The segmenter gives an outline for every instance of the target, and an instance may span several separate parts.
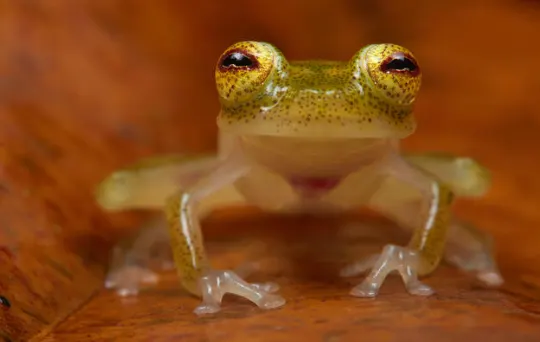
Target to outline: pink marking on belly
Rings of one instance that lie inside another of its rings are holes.
[[[323,194],[333,189],[340,183],[341,179],[339,178],[310,177],[290,177],[289,182],[293,188],[302,194],[311,197]]]

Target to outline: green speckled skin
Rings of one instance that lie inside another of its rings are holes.
[[[184,288],[195,295],[200,295],[197,282],[201,276],[203,271],[210,267],[203,247],[203,238],[200,232],[196,230],[190,233],[191,240],[186,240],[183,236],[187,233],[182,233],[181,219],[180,221],[182,207],[181,202],[183,197],[180,195],[170,197],[165,208],[172,244],[171,244],[174,260],[177,266],[177,271],[181,278]]]
[[[370,45],[363,48],[348,62],[322,61],[306,61],[289,63],[278,49],[268,43],[250,42],[243,42],[232,45],[224,52],[225,56],[233,51],[242,51],[259,57],[259,66],[252,70],[225,70],[218,65],[216,69],[217,90],[221,96],[222,109],[218,119],[218,124],[221,129],[239,134],[243,133],[276,135],[360,137],[371,138],[405,137],[414,132],[415,122],[412,113],[414,99],[421,83],[421,72],[413,76],[406,73],[386,73],[380,70],[381,62],[393,55],[401,53],[414,60],[411,52],[400,46],[389,44]]]
[[[267,284],[249,284],[233,272],[213,269],[206,254],[199,220],[217,207],[248,204],[273,212],[301,212],[315,215],[340,213],[363,206],[369,207],[392,219],[413,236],[407,246],[386,245],[380,254],[344,267],[341,276],[350,276],[369,271],[363,282],[351,290],[352,296],[375,297],[389,272],[398,271],[408,292],[415,295],[430,295],[434,291],[418,279],[436,269],[443,257],[460,268],[474,271],[479,279],[489,285],[498,285],[503,281],[493,261],[489,239],[477,229],[454,218],[450,210],[455,196],[479,197],[489,189],[490,181],[489,172],[473,159],[442,154],[400,154],[398,141],[414,132],[415,126],[413,107],[421,82],[420,67],[410,51],[394,44],[373,44],[360,49],[349,61],[312,61],[288,62],[282,53],[271,44],[249,41],[230,45],[219,59],[215,71],[216,85],[221,107],[217,120],[220,134],[218,155],[211,157],[179,157],[152,158],[114,173],[100,184],[96,193],[99,205],[110,211],[140,208],[165,209],[173,258],[183,286],[190,292],[202,298],[202,304],[194,310],[198,315],[219,312],[222,296],[228,292],[249,299],[261,308],[270,309],[284,305],[285,299],[273,293],[277,287]],[[139,278],[133,276],[133,266],[126,263],[110,271],[106,283],[121,293],[134,292],[149,272],[144,265],[138,266]],[[143,259],[147,258],[140,249],[125,254]],[[451,248],[445,253],[448,241]]]
[[[419,275],[426,275],[434,271],[443,257],[447,232],[451,216],[450,208],[454,199],[454,195],[449,187],[441,183],[437,184],[439,196],[437,198],[437,211],[433,216],[432,229],[426,228],[416,229],[409,243],[409,247],[419,252],[421,257],[418,269]]]

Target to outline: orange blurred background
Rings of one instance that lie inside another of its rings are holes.
[[[25,338],[45,330],[81,304],[94,291],[100,287],[109,247],[119,234],[112,227],[131,227],[134,215],[112,217],[104,215],[93,205],[91,192],[96,183],[115,168],[154,153],[207,151],[215,148],[215,120],[219,106],[213,82],[213,69],[219,55],[228,45],[241,40],[263,40],[275,44],[290,59],[348,59],[365,44],[385,42],[401,44],[412,50],[422,66],[424,83],[417,104],[418,132],[403,143],[407,149],[445,150],[476,157],[494,170],[495,187],[480,211],[501,210],[528,218],[536,212],[540,183],[528,165],[539,165],[536,149],[540,143],[539,74],[540,1],[497,0],[453,1],[280,0],[268,1],[78,0],[21,0],[0,2],[0,294],[10,298],[14,305],[0,317],[0,328],[13,338]],[[521,242],[502,246],[511,260],[525,258],[522,251],[534,247]],[[492,231],[497,238],[512,240],[513,236],[496,227]],[[519,200],[513,206],[505,207],[510,198]]]

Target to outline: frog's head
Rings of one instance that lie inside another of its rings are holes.
[[[404,138],[415,131],[415,121],[412,113],[413,104],[421,83],[420,69],[412,53],[401,46],[390,44],[377,44],[365,46],[347,62],[319,61],[288,62],[277,48],[268,43],[248,41],[233,44],[220,57],[215,71],[216,83],[222,108],[217,120],[221,130],[243,135],[265,135],[299,137],[395,138]]]

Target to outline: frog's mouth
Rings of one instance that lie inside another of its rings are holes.
[[[413,133],[416,128],[416,121],[412,114],[400,118],[392,117],[388,118],[384,116],[369,118],[370,117],[359,118],[352,115],[345,115],[332,117],[311,115],[289,114],[267,112],[254,115],[239,115],[222,110],[217,119],[218,128],[225,132],[236,135],[260,135],[317,138],[387,138],[402,139]]]

